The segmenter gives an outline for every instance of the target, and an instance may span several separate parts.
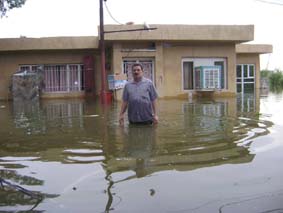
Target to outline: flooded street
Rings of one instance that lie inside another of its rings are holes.
[[[159,100],[158,105],[160,123],[156,126],[118,126],[119,102],[103,108],[100,104],[89,100],[50,100],[31,104],[12,102],[0,102],[0,175],[2,182],[0,193],[0,212],[28,211],[33,212],[122,212],[168,212],[172,213],[203,212],[255,213],[262,212],[283,212],[283,170],[281,164],[283,160],[283,109],[283,94],[269,93],[269,96],[256,97],[249,95],[211,100]]]

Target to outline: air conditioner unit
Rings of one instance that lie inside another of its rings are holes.
[[[200,67],[195,67],[194,74],[194,86],[196,90],[212,90],[221,89],[221,67],[219,66],[198,66]]]

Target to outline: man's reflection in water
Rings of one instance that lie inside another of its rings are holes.
[[[152,125],[140,125],[130,124],[127,128],[121,127],[120,132],[122,139],[122,149],[120,149],[123,153],[124,160],[115,160],[107,163],[109,167],[107,172],[106,179],[109,183],[106,191],[108,196],[108,201],[106,205],[105,212],[111,211],[114,197],[113,198],[114,193],[111,191],[114,184],[128,180],[137,177],[142,177],[146,176],[149,172],[148,168],[150,159],[154,154],[155,147],[156,141],[156,126]],[[121,180],[115,181],[112,178],[112,174],[122,170],[133,170],[136,174]],[[153,196],[155,192],[153,188],[150,191],[150,195]],[[118,156],[121,157],[121,155]]]
[[[134,158],[136,160],[136,164],[134,169],[136,173],[137,177],[141,177],[145,176],[147,173],[146,167],[147,169],[150,157],[153,155],[156,141],[156,126],[152,125],[136,125],[130,124],[132,125],[129,125],[128,129],[124,129],[124,142],[124,146],[126,157]]]

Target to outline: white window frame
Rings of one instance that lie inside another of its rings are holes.
[[[237,90],[237,85],[241,84],[241,93],[243,93],[245,92],[244,89],[245,84],[254,84],[254,90],[256,85],[256,68],[255,64],[237,64],[236,67],[236,88]],[[238,72],[237,68],[239,67],[237,66],[241,66],[241,77],[239,77],[237,76]],[[247,77],[244,77],[244,66],[247,66]],[[251,76],[250,73],[250,67],[253,67],[253,70],[254,76]],[[245,82],[245,79],[253,79],[253,82]],[[239,82],[237,81],[240,80]]]
[[[33,64],[31,65],[19,65],[19,71],[35,72],[34,71],[34,67],[35,69],[35,70],[41,65],[37,65]]]

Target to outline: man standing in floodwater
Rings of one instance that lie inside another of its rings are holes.
[[[131,124],[158,124],[157,107],[157,99],[158,95],[152,81],[143,77],[144,72],[142,64],[138,63],[134,63],[132,67],[133,81],[127,83],[124,88],[122,98],[122,104],[119,119],[120,126],[124,124],[124,114],[128,108],[128,119]]]

